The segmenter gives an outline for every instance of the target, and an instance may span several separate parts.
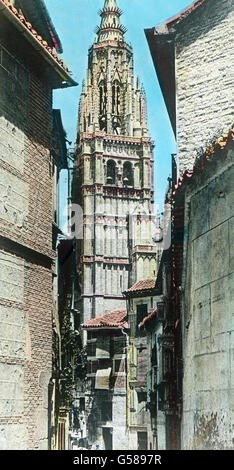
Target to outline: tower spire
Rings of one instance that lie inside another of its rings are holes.
[[[126,31],[125,27],[121,25],[120,20],[122,13],[117,4],[116,0],[105,0],[104,7],[99,13],[101,18],[101,22],[99,28],[98,26],[96,31],[97,35],[97,42],[102,42],[110,40],[114,40],[123,41],[124,39],[124,35]]]

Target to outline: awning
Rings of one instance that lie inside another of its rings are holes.
[[[96,373],[95,388],[96,389],[105,390],[109,390],[109,384],[111,371],[111,367],[107,369],[98,370]]]

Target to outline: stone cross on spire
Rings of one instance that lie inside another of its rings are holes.
[[[112,40],[123,41],[125,32],[126,32],[126,28],[122,26],[120,22],[120,18],[122,14],[122,12],[118,7],[116,0],[105,0],[104,7],[99,13],[101,17],[101,21],[100,25],[97,29],[97,42],[100,42]]]

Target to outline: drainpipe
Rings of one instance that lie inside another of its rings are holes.
[[[129,398],[128,389],[128,360],[129,342],[129,335],[125,330],[124,332],[124,328],[121,328],[121,330],[122,334],[126,336],[126,358],[125,362],[126,366],[126,428],[128,432],[128,408],[129,410],[128,403],[128,396]]]

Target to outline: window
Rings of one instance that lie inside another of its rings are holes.
[[[85,411],[85,398],[80,398],[80,412]]]
[[[148,450],[147,440],[148,440],[147,432],[137,432],[138,440],[138,450]]]
[[[126,340],[125,337],[121,336],[119,337],[117,337],[113,338],[112,343],[112,354],[115,355],[122,355],[124,351],[124,348],[126,344]]]
[[[151,361],[152,367],[155,366],[157,366],[157,347],[155,343],[153,350],[152,348],[151,357]]]
[[[126,186],[134,186],[134,182],[133,173],[132,163],[130,162],[125,162],[123,166],[123,184]]]
[[[173,369],[173,352],[172,350],[167,348],[163,348],[163,369],[164,375],[166,375],[171,373]]]
[[[122,293],[123,285],[123,276],[121,273],[120,278],[120,290]]]
[[[107,163],[107,184],[109,184],[114,185],[116,182],[116,164],[113,160],[109,160]]]
[[[106,131],[107,130],[106,123],[107,102],[107,91],[106,84],[104,80],[103,79],[100,83],[99,88],[99,113],[100,115],[99,120],[99,124],[100,130]]]
[[[112,87],[112,114],[115,116],[119,116],[120,112],[120,85],[118,81],[116,80],[115,80]]]
[[[140,324],[146,315],[147,317],[147,304],[143,304],[141,305],[137,305],[137,324],[136,326],[138,330],[138,328],[139,322]]]
[[[96,354],[96,341],[94,341],[90,342],[92,341],[88,342],[87,347],[87,356],[90,357],[94,357]]]
[[[120,370],[121,363],[121,359],[119,360],[115,360],[114,363],[114,373],[117,374]]]
[[[112,421],[112,402],[106,402],[106,400],[104,404],[103,402],[103,405],[101,409],[101,421],[104,422]]]

